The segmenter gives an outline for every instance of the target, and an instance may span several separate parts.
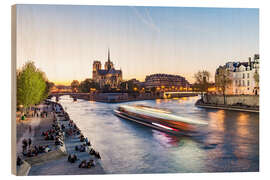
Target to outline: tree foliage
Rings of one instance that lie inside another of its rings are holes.
[[[199,91],[204,92],[208,92],[208,88],[210,85],[209,78],[210,80],[210,73],[208,71],[202,70],[204,71],[199,71],[196,73],[194,75],[196,87],[197,89],[198,87]]]
[[[259,87],[259,72],[256,71],[254,74],[254,77],[253,77],[255,81],[257,87]]]
[[[79,90],[79,92],[88,93],[89,93],[91,88],[93,88],[97,90],[99,90],[99,86],[98,83],[95,82],[91,79],[86,79],[80,83],[78,88]]]
[[[52,82],[46,81],[46,87],[44,95],[44,98],[47,98],[50,92],[51,88],[55,86],[56,85]]]
[[[41,71],[35,67],[34,62],[28,61],[30,62],[26,62],[22,68],[22,69],[18,70],[17,73],[17,104],[19,105],[23,105],[25,109],[32,105],[39,103],[46,98],[48,94],[46,90],[47,86],[46,83],[47,79],[45,73]]]
[[[226,92],[227,85],[228,86],[230,85],[232,81],[230,77],[230,73],[226,68],[222,67],[223,68],[219,68],[216,75],[215,80],[216,85],[218,89],[222,89],[221,90],[224,95]]]
[[[73,80],[71,84],[71,88],[73,92],[78,90],[80,84],[78,80]]]
[[[232,82],[230,75],[230,71],[228,70],[224,67],[220,67],[217,71],[215,79],[215,83],[217,88],[221,90],[224,97],[224,104],[226,104],[225,98],[226,94],[226,89]]]
[[[139,89],[139,86],[137,84],[133,83],[134,82],[130,80],[128,81],[124,81],[120,83],[120,88],[121,92],[131,92],[129,93],[136,91],[140,90]]]

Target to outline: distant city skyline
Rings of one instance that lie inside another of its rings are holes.
[[[26,5],[17,5],[17,65],[19,69],[25,62],[30,60],[35,62],[36,66],[46,73],[49,80],[59,84],[67,84],[74,80],[82,80],[92,77],[92,65],[94,60],[99,60],[104,64],[107,59],[107,52],[110,47],[111,59],[117,69],[121,68],[123,73],[123,80],[134,78],[143,81],[147,75],[158,73],[177,74],[185,77],[189,82],[194,83],[193,74],[200,70],[209,70],[213,81],[215,69],[229,61],[247,61],[249,56],[259,53],[259,9],[243,8],[209,8],[161,7],[102,6]]]

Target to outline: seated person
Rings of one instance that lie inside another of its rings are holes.
[[[90,166],[95,166],[95,164],[94,160],[90,159],[89,162]]]
[[[51,150],[48,145],[47,145],[44,150],[44,152],[50,152]]]
[[[90,155],[94,155],[95,153],[94,149],[92,147],[89,152]]]
[[[76,159],[77,161],[77,157],[74,153],[74,155],[69,155],[68,157],[68,161],[72,163],[75,163]]]
[[[22,164],[23,164],[23,161],[22,160],[18,155],[16,163],[18,167],[19,166]]]
[[[91,168],[91,162],[89,162],[91,161],[87,162],[87,164],[86,168]]]
[[[81,134],[80,140],[82,143],[85,139],[83,135],[82,136]]]
[[[101,159],[101,157],[98,151],[97,153],[96,151],[95,156],[99,159]]]
[[[87,164],[86,166],[86,160],[84,160],[79,164],[79,168],[86,168]]]

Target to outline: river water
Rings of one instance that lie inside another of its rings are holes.
[[[101,163],[106,173],[166,173],[195,172],[223,172],[246,171],[259,171],[259,115],[255,113],[239,112],[198,108],[193,105],[197,101],[198,97],[194,97],[174,99],[151,100],[111,104],[80,100],[75,102],[67,96],[62,96],[60,102],[69,114],[71,119],[76,123],[83,133],[91,142],[94,148],[100,152],[102,159]],[[184,117],[204,120],[208,121],[207,134],[200,137],[196,137],[176,136],[164,133],[117,117],[113,114],[113,110],[121,104],[142,104],[155,107],[166,108]]]

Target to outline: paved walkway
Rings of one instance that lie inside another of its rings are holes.
[[[42,135],[41,137],[42,132],[48,130],[53,122],[53,117],[52,113],[50,113],[49,113],[47,118],[35,117],[28,118],[25,120],[17,120],[17,143],[16,141],[17,147],[17,155],[23,156],[22,155],[22,143],[23,139],[26,139],[31,138],[32,142],[32,145],[49,145],[53,148],[55,148],[54,143],[54,141],[46,141]],[[40,105],[38,106],[43,112],[43,109],[48,108],[48,106],[44,105]],[[49,107],[49,110],[51,112],[51,107]]]
[[[101,160],[98,159],[93,156],[90,156],[88,152],[81,152],[75,151],[75,146],[82,145],[83,143],[79,141],[79,136],[77,135],[75,136],[65,137],[65,147],[68,155],[69,154],[74,154],[74,152],[77,156],[79,160],[74,163],[71,163],[67,161],[67,156],[59,158],[60,159],[50,161],[37,165],[32,166],[30,170],[29,175],[71,175],[92,174],[105,174],[104,170],[100,162]],[[96,165],[95,167],[87,168],[80,168],[78,167],[81,161],[84,160],[90,161],[88,160],[92,159],[95,161]],[[64,121],[60,120],[60,118],[56,117],[59,121],[60,125],[63,124],[67,127],[68,125],[68,121]],[[102,154],[101,157],[102,159]]]

